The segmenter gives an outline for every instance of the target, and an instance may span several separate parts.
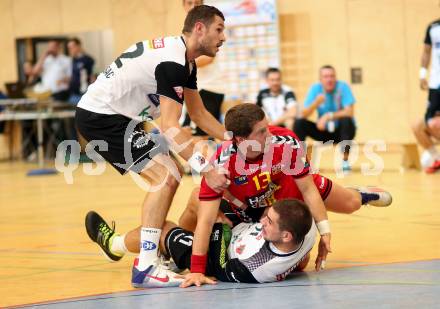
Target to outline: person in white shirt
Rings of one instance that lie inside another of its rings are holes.
[[[64,101],[68,99],[69,95],[68,87],[72,69],[72,60],[61,52],[60,43],[54,39],[48,42],[47,49],[41,56],[33,68],[33,75],[37,76],[41,76],[41,85],[38,90],[45,91],[49,91],[52,93],[52,97],[57,100]]]

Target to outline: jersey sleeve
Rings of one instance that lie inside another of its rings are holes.
[[[175,62],[162,62],[156,67],[155,74],[155,78],[157,82],[157,94],[167,97],[181,104],[183,104],[184,99],[183,90],[187,83],[187,80],[184,66]]]
[[[296,104],[296,97],[293,91],[288,91],[285,95],[285,99],[287,110]]]
[[[185,85],[185,87],[190,89],[197,90],[197,67],[194,61],[193,63],[193,68],[191,73]]]
[[[304,101],[304,107],[306,107],[306,108],[312,105],[313,102],[318,94],[318,89],[317,85],[312,85],[308,92],[306,97]]]
[[[306,155],[306,151],[305,144],[300,141],[293,131],[285,128],[273,126],[269,126],[269,130],[272,135],[272,140],[274,144],[279,144],[283,149],[283,153],[289,152],[291,153],[290,170],[290,174],[295,178],[302,178],[310,173],[310,165],[307,159]]]
[[[432,43],[430,33],[431,26],[430,24],[427,28],[424,40],[424,43],[428,45],[432,45]]]

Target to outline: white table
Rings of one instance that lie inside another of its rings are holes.
[[[72,118],[76,115],[74,110],[54,110],[50,107],[47,107],[40,110],[30,111],[20,111],[7,109],[1,112],[0,113],[0,121],[23,120],[37,120],[37,136],[38,146],[37,150],[38,154],[38,164],[41,169],[44,165],[44,161],[43,134],[43,120],[50,119]],[[6,106],[17,105],[35,104],[38,102],[36,100],[30,101],[34,99],[16,99],[12,100],[0,100],[0,105]],[[18,102],[15,100],[22,100],[22,102]]]

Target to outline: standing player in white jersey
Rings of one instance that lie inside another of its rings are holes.
[[[194,144],[189,136],[182,131],[178,123],[184,99],[192,119],[209,134],[220,139],[224,138],[225,129],[204,107],[197,89],[196,76],[197,72],[194,59],[202,55],[214,57],[225,40],[224,31],[224,16],[219,10],[211,6],[202,5],[196,7],[189,12],[185,20],[182,36],[161,38],[136,43],[119,56],[98,78],[90,87],[77,106],[76,124],[82,136],[88,141],[104,141],[105,145],[97,150],[104,158],[122,174],[131,171],[138,173],[149,181],[151,186],[159,189],[148,194],[142,206],[142,228],[140,234],[140,252],[137,265],[133,269],[132,285],[139,287],[179,285],[179,281],[174,279],[174,274],[161,266],[157,255],[162,226],[178,185],[179,174],[173,176],[167,165],[174,165],[168,154],[167,143],[189,162],[193,169],[206,175],[212,187],[220,189],[226,187],[226,177],[209,168],[206,160],[200,152],[194,152]],[[89,236],[105,250],[111,242],[114,232],[103,225],[95,234]],[[161,115],[160,126],[166,141],[144,131],[142,122],[154,119]]]
[[[425,90],[429,90],[428,100],[428,104],[424,119],[416,122],[413,126],[413,131],[419,144],[425,149],[425,155],[429,157],[431,162],[425,168],[425,173],[433,173],[440,170],[440,155],[435,146],[433,139],[440,140],[440,20],[437,20],[428,25],[424,41],[424,48],[421,61],[421,66],[419,76],[421,89]],[[429,84],[427,80],[427,69],[431,59],[431,68]]]

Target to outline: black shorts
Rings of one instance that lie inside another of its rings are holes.
[[[440,90],[434,89],[429,89],[428,104],[428,106],[425,115],[425,121],[427,122],[432,118],[436,116],[440,116]]]
[[[168,149],[166,141],[163,137],[157,134],[151,134],[145,131],[142,122],[136,122],[129,118],[119,114],[111,115],[101,114],[88,111],[78,107],[76,108],[75,123],[80,134],[89,142],[94,141],[104,141],[108,149],[100,149],[96,146],[94,147],[97,152],[118,171],[123,174],[130,170],[139,174],[152,158],[159,153],[168,153]]]
[[[230,227],[220,223],[214,224],[210,239],[210,244],[209,244],[207,265],[206,274],[210,276],[215,276],[222,281],[222,270],[227,261],[227,249],[231,240],[232,232]],[[166,236],[165,241],[165,245],[167,252],[172,258],[176,264],[181,269],[189,269],[191,265],[191,261],[193,238],[193,233],[178,227],[177,227],[170,230]]]

